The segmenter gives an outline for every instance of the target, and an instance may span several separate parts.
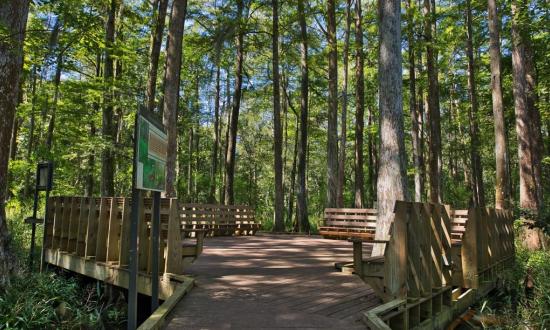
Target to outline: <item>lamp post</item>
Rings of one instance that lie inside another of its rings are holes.
[[[31,243],[29,257],[29,271],[32,271],[34,256],[35,244],[36,224],[41,223],[45,224],[48,214],[48,208],[47,206],[49,194],[52,188],[53,176],[53,163],[49,161],[37,164],[35,189],[33,207],[33,216],[25,219],[25,222],[31,224],[32,228],[31,233]],[[38,219],[37,216],[39,193],[41,191],[46,191],[46,208],[45,206],[46,213],[44,219]],[[42,247],[41,260],[43,262],[43,255],[44,247]],[[42,272],[42,263],[41,261],[40,270]],[[44,236],[45,234],[45,225],[44,226]]]

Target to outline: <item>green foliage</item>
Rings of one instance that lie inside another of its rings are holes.
[[[116,307],[103,301],[94,285],[87,284],[74,277],[65,278],[54,273],[35,273],[12,277],[10,284],[0,298],[0,329],[74,329],[78,328],[91,329],[99,329],[103,328],[118,329],[124,328],[125,316],[124,312],[120,310],[120,306]]]
[[[521,242],[516,241],[516,262],[513,268],[502,275],[503,281],[498,290],[482,303],[481,313],[487,315],[494,315],[498,320],[499,327],[507,329],[527,328],[544,329],[550,327],[550,251],[537,251],[531,252],[521,247]],[[532,288],[528,288],[532,282]]]

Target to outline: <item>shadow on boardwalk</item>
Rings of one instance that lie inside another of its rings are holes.
[[[364,329],[365,325],[360,321],[361,313],[381,303],[372,290],[355,275],[342,274],[334,269],[334,261],[352,261],[352,245],[348,242],[323,239],[317,236],[307,237],[302,236],[266,235],[255,236],[219,237],[206,240],[204,254],[185,272],[196,277],[196,287],[176,307],[167,319],[166,328],[173,329]],[[371,254],[365,251],[365,255]]]

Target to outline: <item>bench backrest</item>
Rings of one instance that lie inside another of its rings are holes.
[[[230,205],[208,204],[186,203],[181,205],[179,211],[181,223],[184,228],[199,228],[212,229],[211,234],[216,235],[220,234],[225,235],[229,235],[233,233],[232,228],[241,228],[238,232],[242,231],[242,227],[254,225],[254,230],[258,229],[261,224],[255,217],[254,209],[245,205]],[[225,230],[220,230],[221,227]]]
[[[451,217],[451,238],[453,243],[457,243],[461,242],[464,234],[466,230],[466,225],[468,221],[468,210],[451,210],[450,219]]]
[[[363,230],[367,229],[372,230],[376,230],[377,213],[377,209],[367,209],[345,208],[326,208],[324,212],[324,218],[322,222],[322,226],[335,227],[340,227],[348,229],[359,229]]]

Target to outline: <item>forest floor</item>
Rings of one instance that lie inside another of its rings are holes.
[[[196,286],[173,310],[166,323],[166,329],[296,329],[364,329],[364,324],[360,321],[361,313],[381,303],[372,289],[356,276],[344,274],[334,268],[334,262],[351,261],[352,246],[349,242],[322,239],[318,236],[297,236],[260,234],[256,236],[218,237],[205,240],[205,251],[185,272],[196,277]],[[370,255],[370,246],[365,246],[365,254]]]

